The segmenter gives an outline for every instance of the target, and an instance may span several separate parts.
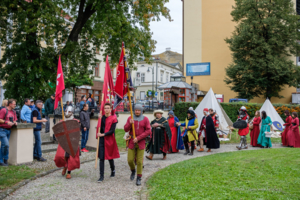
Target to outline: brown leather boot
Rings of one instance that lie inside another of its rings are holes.
[[[152,160],[153,158],[153,154],[152,153],[148,156],[146,156],[147,159]]]
[[[200,150],[196,150],[199,152],[203,152],[205,150],[202,148],[198,149]]]
[[[207,152],[211,152],[211,148],[210,150],[209,148]]]
[[[62,172],[62,176],[64,176],[66,174],[67,168],[64,168]]]
[[[167,157],[165,155],[162,160],[166,160]]]
[[[71,179],[71,174],[67,174],[66,179]]]

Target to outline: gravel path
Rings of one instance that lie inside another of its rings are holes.
[[[73,199],[71,200],[80,199],[139,199],[142,187],[137,187],[134,181],[129,181],[130,171],[127,162],[127,153],[123,153],[120,158],[115,160],[116,170],[116,178],[109,178],[110,170],[108,162],[105,163],[105,179],[103,183],[97,183],[99,176],[99,168],[95,169],[94,166],[95,162],[89,162],[81,165],[81,168],[72,172],[72,179],[68,180],[61,176],[61,171],[58,171],[33,181],[22,187],[10,196],[6,198],[7,200],[12,199]],[[210,153],[204,152],[198,152],[194,153],[194,156],[183,156],[184,151],[180,151],[180,153],[172,154],[167,154],[167,160],[161,160],[162,155],[155,155],[154,160],[150,161],[145,158],[144,163],[145,167],[143,173],[142,184],[144,187],[146,179],[159,170],[169,165],[185,160],[217,153],[237,151],[235,147],[237,145],[222,145],[220,149],[214,150]],[[280,145],[274,145],[273,148],[280,148]],[[260,149],[251,147],[247,150]]]

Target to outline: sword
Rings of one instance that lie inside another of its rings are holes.
[[[221,132],[226,135],[227,135],[229,134],[219,129],[216,129],[216,130]]]

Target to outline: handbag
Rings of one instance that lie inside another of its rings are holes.
[[[270,132],[265,131],[265,137],[270,138],[271,138],[272,134],[274,133],[273,128],[270,124]]]

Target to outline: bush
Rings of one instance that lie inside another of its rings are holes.
[[[247,108],[250,118],[254,117],[256,111],[260,109],[263,104],[251,103],[221,103],[221,105],[224,110],[227,114],[233,123],[234,122],[236,121],[238,116],[238,112],[241,106],[245,106]],[[199,103],[200,102],[182,102],[180,103],[176,103],[175,106],[175,111],[174,109],[175,114],[179,119],[181,121],[185,120],[186,116],[186,111],[187,111],[189,107],[193,107],[195,110]],[[274,107],[283,120],[284,122],[286,117],[284,114],[285,109],[290,111],[290,113],[295,112],[299,113],[300,111],[300,105],[280,104],[273,104]]]

